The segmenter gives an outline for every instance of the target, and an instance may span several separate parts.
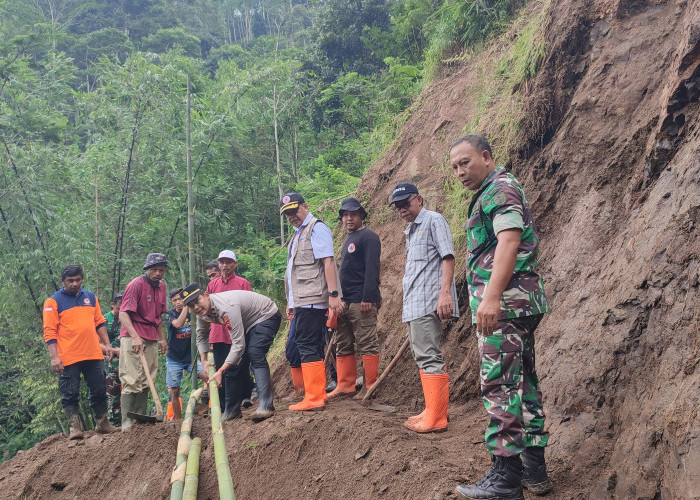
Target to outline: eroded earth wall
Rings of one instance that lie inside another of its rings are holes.
[[[700,278],[700,133],[698,122],[700,87],[700,2],[647,0],[594,1],[554,0],[546,26],[546,56],[524,95],[529,112],[509,168],[523,181],[535,214],[542,243],[541,266],[554,307],[538,331],[538,369],[542,378],[553,441],[551,456],[570,470],[571,477],[589,477],[592,498],[700,498],[700,377],[699,358],[700,296],[697,289]],[[400,279],[403,261],[403,223],[383,216],[392,185],[408,179],[417,183],[433,209],[445,207],[442,188],[447,171],[444,167],[449,141],[459,136],[476,111],[470,85],[479,75],[468,65],[427,89],[403,129],[395,148],[373,167],[361,184],[361,194],[373,204],[375,226],[385,242],[383,287],[392,291],[387,309],[400,309]],[[475,396],[474,343],[467,320],[461,319],[445,333],[445,343],[454,397]],[[398,327],[396,315],[387,311],[380,327],[385,331]],[[398,346],[398,340],[390,338],[385,345]]]

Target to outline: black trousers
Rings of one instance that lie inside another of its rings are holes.
[[[324,335],[326,328],[326,309],[304,308],[299,307],[294,309],[294,316],[296,331],[296,343],[301,359],[301,363],[308,363],[323,360],[323,350],[319,347],[324,345]]]
[[[266,357],[268,351],[279,329],[281,322],[281,314],[278,312],[270,318],[256,325],[249,329],[245,336],[246,342],[246,352],[249,358],[250,365],[253,369],[260,368],[267,368],[269,371],[269,366]]]
[[[74,363],[64,367],[63,373],[59,375],[59,389],[62,395],[61,401],[63,408],[72,407],[77,407],[80,399],[80,378],[81,372],[88,387],[90,403],[90,407],[96,415],[103,415],[107,410],[106,378],[104,371],[104,359],[97,360],[87,360]]]
[[[246,349],[238,365],[229,367],[222,375],[222,384],[219,390],[220,403],[222,412],[225,411],[227,397],[228,395],[229,403],[239,407],[243,399],[250,396],[250,390],[253,385],[250,374],[250,360]],[[231,345],[223,343],[212,343],[215,365],[217,370],[222,366],[231,349]]]

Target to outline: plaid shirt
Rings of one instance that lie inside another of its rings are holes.
[[[446,220],[441,214],[422,208],[414,222],[408,225],[404,232],[406,236],[406,264],[403,282],[403,305],[402,322],[408,322],[436,311],[439,297],[442,277],[442,263],[444,258],[450,255],[454,257],[454,251],[451,233]],[[451,293],[453,309],[452,317],[459,317],[459,311],[454,278],[451,285]]]

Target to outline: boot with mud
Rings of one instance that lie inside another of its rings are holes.
[[[325,367],[323,361],[317,361],[308,363],[302,363],[302,367],[305,390],[305,395],[303,400],[299,403],[289,406],[289,409],[293,411],[316,411],[325,409],[325,403],[326,397],[325,388],[326,380]]]
[[[66,415],[69,425],[69,440],[76,440],[83,439],[84,435],[83,434],[82,427],[79,415],[79,411],[78,407],[66,407],[65,410]]]
[[[419,421],[423,419],[426,413],[426,409],[424,408],[422,412],[416,415],[411,416],[409,417],[408,418],[406,422],[415,422]],[[424,373],[422,369],[419,371],[421,383],[423,386],[423,381]]]
[[[512,500],[524,500],[523,489],[521,483],[523,475],[523,464],[519,455],[512,457],[504,457],[496,456],[494,459],[494,464],[491,470],[482,478],[473,485],[463,486],[457,486],[456,491],[458,498],[477,500],[495,500],[499,499]]]
[[[545,459],[544,454],[546,448],[540,447],[527,447],[521,455],[523,466],[522,486],[529,491],[538,496],[543,496],[550,492],[553,487],[552,482],[547,474]]]
[[[378,378],[379,354],[374,355],[362,355],[364,372],[363,382],[363,386],[354,398],[355,399],[363,399],[368,391],[377,380]],[[376,397],[377,391],[375,390],[371,397]]]
[[[227,407],[221,417],[222,422],[242,418],[241,406],[235,407]]]
[[[96,414],[94,416],[96,424],[95,429],[96,433],[104,434],[118,432],[120,429],[114,426],[110,423],[106,412],[100,415]]]
[[[412,420],[407,420],[404,424],[405,427],[418,433],[439,432],[446,431],[448,426],[447,415],[449,400],[449,379],[447,373],[431,374],[423,373],[422,383],[426,407],[425,414],[422,419]]]
[[[273,393],[269,368],[262,367],[260,368],[253,368],[256,385],[258,389],[258,406],[254,413],[247,417],[254,422],[259,422],[264,420],[273,416],[275,412],[275,408],[273,402]]]
[[[349,355],[339,356],[336,359],[336,366],[338,379],[336,388],[332,392],[328,393],[328,399],[339,399],[352,396],[356,393],[355,385],[355,381],[357,377],[357,364],[355,355],[354,353]]]
[[[93,407],[92,412],[95,423],[95,432],[102,434],[116,432],[120,430],[118,428],[113,426],[109,421],[107,409],[107,405],[106,401],[104,402],[97,402],[95,407]]]
[[[149,390],[147,389],[139,393],[135,394],[134,405],[134,412],[141,415],[148,415],[148,404]]]
[[[121,431],[124,432],[130,428],[134,424],[134,420],[127,415],[131,412],[136,412],[135,406],[137,395],[136,393],[121,393],[121,407],[122,411],[121,420]]]

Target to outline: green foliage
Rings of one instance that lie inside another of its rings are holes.
[[[201,55],[200,48],[200,39],[187,33],[181,28],[168,28],[161,29],[151,35],[144,37],[141,43],[141,47],[143,50],[161,53],[176,49],[180,49],[185,56],[192,57],[198,57]]]
[[[442,63],[443,55],[459,45],[464,46],[477,44],[501,32],[508,26],[508,22],[517,11],[525,4],[525,0],[445,0],[441,7],[434,13],[430,23],[435,23],[433,34],[426,52],[426,76],[430,79],[435,77]]]
[[[0,377],[0,451],[6,460],[18,450],[65,428],[56,381],[41,334],[41,303],[60,286],[58,275],[65,264],[81,263],[85,270],[85,287],[96,292],[104,308],[112,294],[141,273],[144,256],[151,251],[166,252],[171,263],[165,282],[179,285],[187,268],[185,102],[187,74],[192,78],[191,156],[194,173],[196,279],[203,280],[203,266],[224,248],[234,249],[239,257],[239,272],[258,290],[285,307],[283,276],[287,258],[280,232],[288,237],[291,227],[280,228],[279,190],[302,192],[315,214],[334,226],[340,199],[353,194],[363,173],[393,144],[425,79],[457,45],[481,42],[501,30],[523,1],[513,0],[326,0],[320,3],[288,3],[277,0],[89,0],[0,0],[0,157],[6,168],[0,170]],[[513,48],[487,69],[490,85],[471,89],[481,107],[470,128],[475,128],[485,116],[501,125],[496,146],[500,157],[520,125],[518,89],[534,72],[543,50],[541,32],[543,14],[523,24]],[[447,185],[450,222],[461,218],[466,193],[451,184]],[[275,340],[271,357],[282,356],[284,331]],[[163,402],[168,400],[162,365],[157,382]],[[390,216],[380,211],[371,215],[378,221]]]
[[[316,50],[318,54],[322,71],[328,78],[332,78],[336,75],[348,72],[354,72],[364,75],[376,74],[381,68],[381,60],[374,55],[363,39],[365,30],[373,28],[382,31],[388,31],[390,23],[387,0],[327,0],[320,6],[314,28],[316,36]]]
[[[465,126],[464,133],[481,133],[490,138],[495,160],[499,164],[506,164],[509,160],[508,155],[517,141],[524,116],[523,99],[519,90],[525,86],[529,78],[535,75],[538,64],[545,53],[545,42],[542,27],[551,6],[551,0],[542,0],[533,12],[524,13],[514,21],[512,35],[497,41],[501,47],[500,56],[496,59],[484,62],[478,72],[483,76],[473,84],[469,90],[471,98],[479,106],[470,123]],[[442,168],[446,174],[443,189],[447,201],[444,213],[450,224],[456,247],[463,247],[466,243],[466,234],[462,227],[468,216],[469,201],[473,193],[465,189],[448,170],[452,170],[446,157]]]

